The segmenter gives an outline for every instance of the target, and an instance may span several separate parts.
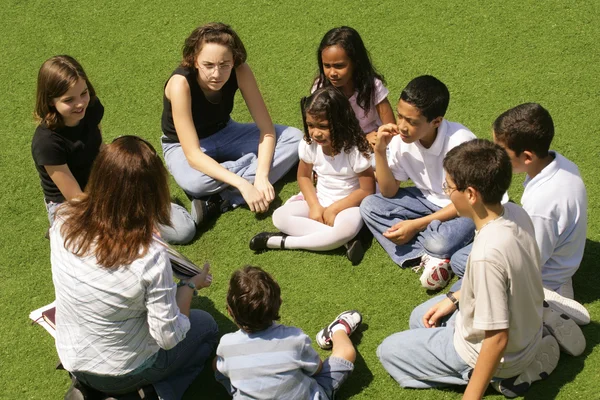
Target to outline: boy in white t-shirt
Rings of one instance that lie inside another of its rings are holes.
[[[402,91],[397,107],[398,124],[387,124],[380,127],[374,151],[377,181],[381,193],[364,198],[360,208],[363,219],[378,241],[395,262],[402,267],[414,266],[425,267],[420,281],[427,289],[438,289],[446,285],[450,278],[449,259],[453,253],[472,241],[474,232],[473,222],[466,218],[457,218],[456,210],[442,188],[444,177],[442,161],[448,151],[463,142],[475,139],[474,134],[462,125],[444,119],[450,97],[447,87],[433,76],[421,76],[412,80]],[[399,188],[400,183],[411,179],[415,187]],[[388,143],[390,152],[389,160],[385,153]]]
[[[493,124],[494,140],[507,151],[511,160],[514,173],[526,173],[525,187],[521,200],[522,206],[532,219],[537,243],[540,250],[542,276],[547,301],[554,308],[568,315],[579,324],[589,323],[589,314],[583,306],[573,301],[574,293],[572,285],[572,277],[578,269],[582,259],[586,242],[587,218],[587,195],[585,186],[576,165],[557,152],[549,150],[554,134],[554,125],[549,112],[537,103],[525,103],[508,110],[499,116]],[[451,260],[452,269],[461,277],[471,247],[467,247],[454,255]]]
[[[538,251],[532,221],[524,210],[513,203],[501,204],[502,196],[510,185],[512,175],[510,159],[501,147],[485,140],[473,140],[450,150],[443,163],[446,173],[444,191],[450,198],[459,214],[473,220],[477,231],[467,266],[461,290],[436,297],[417,307],[410,317],[410,330],[394,334],[386,339],[379,347],[377,353],[384,367],[403,388],[428,388],[452,385],[467,385],[463,399],[481,399],[491,379],[495,388],[510,397],[523,394],[533,381],[546,377],[556,367],[559,357],[559,346],[552,334],[542,337],[543,293]]]

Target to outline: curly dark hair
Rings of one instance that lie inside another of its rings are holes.
[[[354,87],[357,92],[357,102],[358,106],[368,113],[374,100],[375,92],[375,78],[380,79],[384,85],[385,81],[384,76],[376,71],[371,61],[369,53],[364,44],[358,32],[353,28],[346,26],[342,26],[328,31],[323,38],[319,46],[317,53],[317,57],[319,69],[319,75],[317,79],[317,88],[332,85],[325,75],[321,55],[327,47],[336,46],[343,48],[352,63],[353,70],[352,75],[352,80]]]
[[[306,119],[307,114],[324,118],[328,120],[333,153],[337,154],[343,151],[347,153],[351,151],[353,147],[357,147],[360,152],[369,160],[371,156],[371,148],[348,100],[344,94],[338,89],[332,86],[326,86],[316,90],[311,96],[301,98],[301,107],[303,119],[304,131],[304,139],[308,144],[312,143],[307,124]]]
[[[234,67],[237,67],[245,62],[247,58],[246,50],[241,40],[237,34],[230,26],[223,23],[213,22],[196,28],[186,39],[182,50],[183,58],[180,66],[186,68],[195,68],[195,60],[205,43],[216,43],[229,48],[233,55],[234,63]]]
[[[279,312],[281,304],[280,287],[272,276],[259,267],[247,265],[241,269],[234,272],[230,278],[229,289],[227,295],[227,304],[231,315],[238,326],[244,331],[250,333],[254,333],[267,329],[275,321],[280,319]]]

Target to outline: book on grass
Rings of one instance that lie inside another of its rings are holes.
[[[56,310],[55,303],[54,301],[49,304],[31,312],[29,317],[33,322],[33,324],[37,324],[43,327],[55,338],[56,333],[55,314]]]
[[[201,271],[199,267],[186,257],[182,254],[173,248],[167,243],[158,236],[154,235],[154,240],[165,247],[171,263],[174,275],[179,279],[188,279],[200,273]]]

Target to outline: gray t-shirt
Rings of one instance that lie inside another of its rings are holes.
[[[454,337],[454,345],[458,353],[468,365],[474,368],[487,330],[509,329],[508,342],[504,355],[494,376],[504,378],[519,375],[533,360],[542,336],[542,315],[543,289],[541,277],[540,256],[535,237],[533,225],[527,213],[516,204],[506,203],[503,215],[483,227],[476,235],[471,253],[468,259],[460,296],[460,310],[457,316]]]

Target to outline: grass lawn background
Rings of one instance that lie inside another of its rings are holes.
[[[253,69],[274,122],[300,127],[299,98],[307,93],[317,70],[316,49],[324,33],[334,26],[349,25],[359,30],[379,71],[385,75],[393,106],[406,82],[420,74],[432,74],[447,84],[452,95],[447,118],[465,124],[479,137],[491,138],[490,125],[498,114],[525,101],[538,101],[551,112],[557,129],[553,148],[578,164],[589,193],[588,245],[582,266],[574,281],[576,298],[589,308],[593,322],[583,328],[588,344],[582,357],[561,356],[560,364],[549,380],[534,385],[525,399],[600,399],[600,304],[596,270],[600,256],[600,217],[599,150],[597,121],[600,84],[600,2],[591,1],[507,1],[496,4],[458,0],[446,3],[428,0],[418,2],[212,1],[95,1],[3,0],[0,9],[0,138],[0,177],[3,187],[0,204],[3,235],[0,242],[0,399],[60,399],[69,385],[66,373],[53,371],[57,358],[53,341],[41,327],[29,325],[28,312],[54,300],[49,259],[49,242],[43,237],[48,225],[38,178],[30,153],[37,72],[43,61],[56,54],[70,54],[82,63],[106,109],[102,125],[106,143],[118,135],[133,134],[146,138],[159,148],[163,85],[179,62],[182,42],[196,26],[215,20],[231,24],[245,43]],[[274,251],[256,255],[248,249],[248,240],[259,231],[272,230],[270,215],[257,218],[245,208],[225,214],[201,231],[194,243],[179,249],[196,262],[211,260],[215,282],[192,305],[212,312],[224,333],[236,329],[224,311],[227,282],[232,271],[247,263],[262,266],[273,274],[283,289],[282,323],[300,327],[311,337],[342,310],[356,308],[364,314],[365,328],[356,339],[359,353],[354,374],[339,393],[341,399],[459,399],[462,389],[414,391],[401,389],[380,366],[374,351],[385,337],[408,327],[408,316],[414,307],[432,296],[420,288],[416,274],[397,267],[375,242],[360,266],[352,267],[341,250],[322,254],[294,251]],[[187,392],[185,399],[219,399],[227,396],[206,371]],[[275,206],[299,190],[291,173],[287,182],[276,186],[280,194]],[[232,117],[241,122],[251,120],[239,94]],[[523,176],[515,176],[510,192],[512,199],[521,200]],[[189,207],[189,202],[171,179],[172,197]],[[489,388],[488,398],[502,399]]]

